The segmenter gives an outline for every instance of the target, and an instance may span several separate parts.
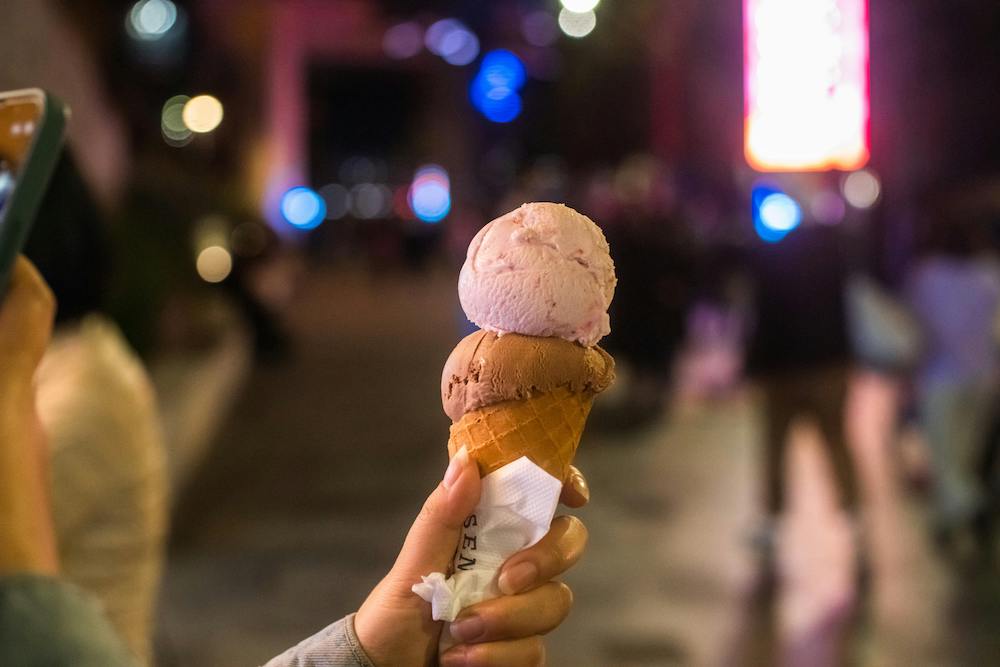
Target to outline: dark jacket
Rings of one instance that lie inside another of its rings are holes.
[[[846,251],[842,235],[834,228],[817,226],[795,230],[778,243],[759,245],[750,252],[749,269],[754,284],[756,308],[748,354],[748,369],[753,376],[814,369],[847,361],[850,353],[845,306],[846,277],[848,272]]]

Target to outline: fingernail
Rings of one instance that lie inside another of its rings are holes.
[[[500,576],[498,582],[498,586],[502,593],[506,595],[510,595],[518,593],[524,590],[536,581],[538,574],[538,569],[534,563],[530,562],[522,562],[504,571]]]
[[[590,499],[590,490],[583,476],[579,474],[573,474],[570,480],[570,483],[575,492],[582,496],[588,503]]]
[[[457,481],[460,476],[462,471],[467,464],[469,457],[467,449],[463,446],[452,458],[446,472],[442,483],[447,490]]]
[[[485,621],[480,617],[475,615],[464,618],[458,619],[450,625],[449,631],[452,636],[460,642],[466,643],[474,641],[482,636],[485,632]]]

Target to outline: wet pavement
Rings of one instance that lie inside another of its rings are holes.
[[[596,410],[577,459],[592,485],[592,504],[579,512],[592,534],[586,557],[567,578],[577,597],[571,617],[548,638],[549,665],[582,667],[676,665],[994,665],[1000,653],[1000,583],[994,570],[946,567],[929,545],[919,500],[898,480],[896,451],[888,434],[896,391],[889,381],[863,373],[853,382],[850,425],[866,497],[864,541],[868,545],[869,585],[859,591],[854,524],[834,511],[821,448],[807,424],[796,429],[789,466],[793,510],[779,531],[779,576],[772,586],[761,582],[747,540],[755,521],[757,416],[753,392],[744,391],[710,403],[680,402],[656,420],[625,432],[601,428],[609,422]],[[376,282],[356,273],[315,274],[290,313],[296,352],[287,362],[255,368],[207,456],[179,497],[159,617],[158,656],[161,667],[257,665],[358,606],[391,563],[412,518],[445,469],[448,419],[441,412],[438,385],[442,363],[460,336],[453,275],[387,277]]]

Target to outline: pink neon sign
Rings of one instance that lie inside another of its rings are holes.
[[[760,171],[809,171],[834,169],[853,170],[866,164],[869,157],[868,21],[867,0],[743,0],[744,54],[744,154],[750,166]]]

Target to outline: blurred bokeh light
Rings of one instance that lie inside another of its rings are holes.
[[[164,104],[161,113],[161,130],[164,140],[170,145],[176,147],[186,145],[192,139],[193,133],[184,121],[183,114],[184,109],[190,98],[185,95],[178,95],[168,99]]]
[[[479,41],[475,34],[465,28],[449,31],[441,41],[439,55],[450,64],[458,66],[464,66],[475,60],[479,53]]]
[[[326,206],[323,198],[309,187],[299,186],[290,189],[281,197],[280,210],[285,220],[294,227],[305,230],[312,229],[321,224],[326,214]]]
[[[767,243],[776,243],[782,240],[794,229],[799,226],[802,220],[802,214],[801,207],[793,198],[773,185],[761,183],[755,186],[751,193],[751,203],[754,228],[759,237]]]
[[[387,215],[391,209],[392,203],[392,193],[385,184],[363,183],[353,187],[350,192],[351,210],[354,215],[361,219],[374,219],[381,218]]]
[[[810,212],[817,222],[830,225],[839,223],[844,219],[846,212],[846,206],[844,200],[837,192],[830,190],[821,190],[814,195],[810,201]]]
[[[525,84],[527,75],[525,66],[518,56],[509,50],[499,49],[487,53],[483,58],[478,72],[470,85],[470,96],[474,105],[488,120],[498,123],[507,123],[517,118],[523,108],[519,90]]]
[[[169,0],[141,0],[133,5],[126,19],[126,27],[130,35],[137,39],[144,40],[158,40],[165,36],[177,23],[178,10],[175,4]]]
[[[198,255],[196,262],[197,273],[205,281],[211,283],[221,282],[228,277],[232,269],[232,256],[228,250],[220,246],[215,245],[203,249]]]
[[[418,22],[411,21],[394,25],[387,30],[383,38],[383,49],[390,58],[402,60],[416,56],[422,51],[424,31]]]
[[[575,12],[565,8],[560,11],[558,18],[558,24],[563,33],[570,37],[577,38],[582,38],[587,36],[596,28],[597,19],[595,11]]]
[[[326,210],[325,217],[329,220],[337,220],[342,218],[348,213],[351,208],[351,195],[347,188],[338,183],[331,183],[320,188],[319,193],[324,201]]]
[[[196,133],[208,133],[213,131],[221,124],[224,113],[222,103],[213,96],[205,94],[193,97],[184,104],[182,114],[183,121],[189,130]]]
[[[522,37],[530,44],[540,47],[552,46],[558,39],[560,33],[558,23],[555,17],[547,11],[537,10],[524,15],[521,24]]]
[[[577,13],[585,13],[594,10],[600,2],[600,0],[560,0],[560,2],[566,10]]]
[[[876,175],[871,170],[859,170],[845,176],[842,183],[842,190],[844,197],[851,206],[861,209],[871,208],[877,201],[881,192],[881,185]]]
[[[456,41],[450,41],[453,35],[458,35],[457,41],[461,41],[463,35],[471,33],[466,25],[457,19],[451,18],[445,18],[432,23],[427,29],[424,38],[424,43],[429,52],[442,57],[448,48],[455,48]]]
[[[438,165],[424,165],[416,171],[408,196],[408,202],[415,215],[424,222],[433,223],[439,222],[447,216],[451,208],[450,180],[447,171]]]

